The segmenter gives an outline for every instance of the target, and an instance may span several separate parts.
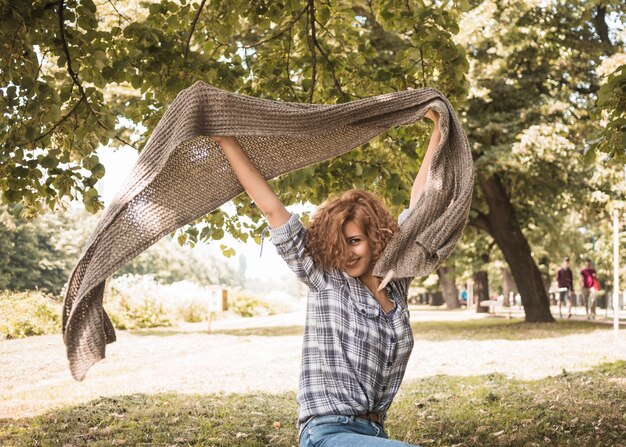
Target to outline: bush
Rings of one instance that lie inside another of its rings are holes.
[[[149,275],[142,276],[138,275],[123,275],[112,280],[110,284],[110,292],[105,304],[106,311],[115,326],[120,329],[152,328],[172,325],[171,317],[163,303],[167,288],[158,283]]]
[[[272,315],[276,313],[273,307],[267,302],[255,296],[245,292],[238,292],[229,303],[229,310],[243,317],[262,316]]]
[[[177,316],[184,321],[192,323],[196,322],[200,322],[206,320],[208,315],[207,306],[200,302],[192,300],[188,300],[179,304],[177,307]]]
[[[22,338],[29,336],[57,333],[61,333],[61,323],[62,307],[59,299],[39,291],[13,292],[4,290],[0,295],[0,314],[2,318],[0,322],[0,337],[7,339]]]
[[[210,292],[207,287],[201,286],[192,281],[184,280],[172,284],[168,286],[168,306],[175,315],[177,319],[181,319],[186,322],[199,322],[207,320],[208,316],[208,303],[207,299]]]

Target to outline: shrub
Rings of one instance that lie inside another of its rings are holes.
[[[164,326],[170,326],[172,322],[167,310],[163,303],[165,298],[166,288],[155,281],[151,275],[123,275],[112,280],[110,284],[110,292],[105,303],[105,307],[114,325],[120,329],[150,328]]]
[[[201,286],[192,281],[184,280],[172,284],[168,286],[168,306],[178,319],[182,319],[186,322],[199,322],[207,320],[208,316],[208,303],[207,299],[210,292],[207,287]]]
[[[229,310],[243,317],[262,316],[272,315],[276,312],[269,303],[255,296],[245,292],[238,292],[229,303]]]
[[[0,322],[0,337],[7,339],[20,338],[30,336],[57,333],[61,333],[61,323],[62,307],[59,299],[39,291],[13,292],[4,290],[0,295],[0,314],[2,318]]]
[[[179,304],[176,309],[177,309],[177,316],[184,321],[192,323],[195,322],[200,322],[206,320],[208,315],[207,306],[204,304],[195,300],[189,300]]]

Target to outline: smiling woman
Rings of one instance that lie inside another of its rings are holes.
[[[307,229],[297,215],[288,211],[271,189],[262,175],[250,160],[236,138],[232,136],[211,136],[218,142],[242,186],[268,219],[272,241],[280,255],[301,281],[309,287],[307,311],[298,394],[298,425],[300,446],[408,446],[404,442],[389,440],[383,424],[388,410],[401,384],[414,343],[406,295],[413,277],[394,277],[393,273],[384,278],[374,275],[375,264],[408,214],[408,209],[400,215],[398,223],[390,214],[381,199],[367,191],[351,190],[328,200],[318,209]],[[436,124],[428,149],[413,186],[409,208],[413,206],[422,193],[433,155],[440,141],[439,116],[430,109],[426,116]]]

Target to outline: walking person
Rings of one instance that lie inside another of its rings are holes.
[[[556,273],[557,287],[560,289],[568,289],[564,291],[559,291],[559,314],[561,318],[563,318],[562,311],[562,306],[567,298],[568,310],[567,319],[571,318],[572,312],[572,308],[574,304],[575,294],[573,286],[573,274],[569,266],[569,257],[565,257],[561,267]]]
[[[592,261],[587,257],[584,261],[585,264],[580,273],[581,279],[582,296],[586,306],[587,319],[596,319],[596,306],[597,292],[593,285],[598,279],[596,271],[592,266]]]
[[[433,154],[440,140],[439,116],[431,110],[426,115],[435,125],[425,157],[413,184],[409,205],[395,221],[379,197],[366,191],[350,190],[337,197],[328,199],[316,212],[308,228],[304,227],[299,217],[286,209],[242,149],[235,137],[215,136],[243,187],[268,220],[272,241],[281,256],[309,290],[299,384],[297,396],[299,447],[358,447],[378,446],[401,447],[411,445],[395,440],[389,440],[384,425],[387,411],[400,387],[414,342],[407,302],[408,287],[413,278],[392,278],[385,287],[380,287],[382,279],[372,274],[376,261],[422,193]]]

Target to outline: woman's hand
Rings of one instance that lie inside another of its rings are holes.
[[[234,140],[236,141],[236,138],[233,136],[225,136],[217,135],[213,135],[209,137],[211,138],[217,142],[219,144],[223,144],[221,143],[226,142]]]
[[[438,124],[439,120],[439,114],[434,111],[433,109],[429,109],[429,110],[425,116],[427,118],[428,118],[434,122],[432,123]]]

